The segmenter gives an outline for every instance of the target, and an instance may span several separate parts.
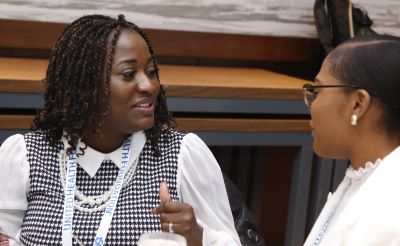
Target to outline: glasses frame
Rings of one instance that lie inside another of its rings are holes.
[[[315,85],[307,83],[303,85],[303,93],[304,101],[307,107],[310,108],[318,93],[315,89],[322,88],[345,88],[358,89],[362,89],[362,87],[355,85]]]

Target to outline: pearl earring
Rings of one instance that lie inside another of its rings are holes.
[[[351,114],[351,124],[352,126],[356,126],[357,124],[357,115],[353,114],[352,116]]]

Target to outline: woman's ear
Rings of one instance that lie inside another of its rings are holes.
[[[358,89],[353,92],[351,97],[352,105],[352,115],[356,115],[357,119],[361,119],[365,113],[366,113],[369,108],[371,104],[371,97],[369,93],[365,90],[363,89]]]

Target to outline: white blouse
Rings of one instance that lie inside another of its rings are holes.
[[[354,169],[351,165],[347,168],[345,178],[348,179],[347,186],[344,191],[336,207],[335,211],[332,211],[333,215],[326,230],[322,239],[320,245],[324,245],[327,238],[329,238],[334,230],[334,226],[337,225],[338,219],[345,209],[348,204],[356,195],[361,186],[362,186],[372,173],[375,169],[381,162],[381,159],[378,159],[375,163],[369,162],[363,167],[358,169]]]
[[[190,133],[183,138],[178,157],[177,187],[180,201],[190,204],[194,210],[197,222],[203,229],[203,245],[241,245],[238,235],[235,229],[232,215],[220,167],[206,144],[196,134]],[[17,134],[6,139],[0,147],[0,231],[13,238],[12,245],[19,245],[19,235],[25,213],[27,209],[27,195],[29,188],[29,178],[30,168],[27,156],[27,150],[23,135]],[[111,160],[119,166],[122,147],[108,154],[101,153],[87,146],[84,155],[78,157],[79,164],[91,177],[95,176],[103,160]],[[141,131],[133,134],[133,143],[127,170],[131,166],[144,147],[146,140],[145,133]],[[68,146],[67,141],[63,138],[64,146]]]
[[[325,246],[346,246],[361,245],[365,246],[396,245],[400,245],[400,196],[397,195],[400,185],[400,147],[398,147],[382,159],[378,159],[375,163],[368,162],[364,168],[354,170],[351,166],[347,169],[345,177],[334,193],[328,195],[328,199],[306,240],[303,246],[312,246],[316,245]]]

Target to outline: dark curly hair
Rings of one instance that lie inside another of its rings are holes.
[[[31,130],[43,130],[46,134],[47,139],[53,144],[61,138],[64,131],[71,147],[67,151],[69,155],[77,145],[79,140],[90,125],[93,127],[93,132],[99,134],[99,130],[102,124],[102,117],[109,109],[108,101],[109,95],[109,86],[111,67],[115,51],[115,47],[122,29],[131,29],[137,32],[146,42],[156,70],[156,76],[159,81],[158,68],[152,45],[146,35],[138,26],[125,20],[124,16],[120,15],[117,19],[100,15],[91,15],[81,17],[73,22],[63,31],[56,44],[50,58],[46,76],[44,80],[45,88],[44,98],[45,102],[44,108],[37,113]],[[165,92],[161,86],[157,101],[157,106],[155,112],[155,122],[152,128],[145,131],[146,136],[150,139],[155,153],[159,153],[158,142],[161,133],[173,127],[174,122],[167,108]]]

